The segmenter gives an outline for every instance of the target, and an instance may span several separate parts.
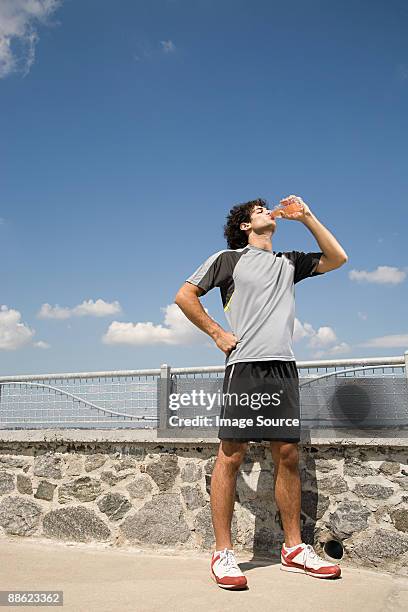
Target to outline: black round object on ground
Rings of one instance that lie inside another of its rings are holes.
[[[326,554],[331,557],[335,559],[341,559],[343,556],[344,552],[343,547],[341,543],[335,540],[328,540],[324,545],[323,547]]]

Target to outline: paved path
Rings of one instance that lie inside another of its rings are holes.
[[[48,542],[38,542],[19,539],[0,539],[0,590],[35,589],[64,590],[64,607],[54,609],[66,612],[198,612],[211,610],[215,612],[266,612],[270,610],[282,612],[345,612],[400,612],[408,610],[408,578],[364,570],[342,568],[342,578],[335,580],[320,580],[304,575],[281,572],[276,562],[250,562],[251,555],[237,555],[241,567],[247,576],[250,588],[246,591],[232,592],[220,589],[209,579],[209,556],[191,552],[177,556],[142,552],[91,545],[70,545]],[[0,607],[5,610],[28,609],[24,608]],[[35,607],[34,610],[51,610],[45,607]]]

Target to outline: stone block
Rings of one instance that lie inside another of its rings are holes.
[[[395,527],[398,531],[404,532],[408,532],[408,509],[404,508],[399,508],[401,509],[396,509],[390,512],[390,516],[393,523]]]
[[[83,542],[98,541],[104,541],[108,540],[111,534],[110,530],[106,524],[98,517],[94,511],[80,506],[75,507],[59,508],[48,513],[44,516],[43,523],[43,532],[45,536],[62,540]]]
[[[26,536],[34,534],[38,527],[41,515],[41,506],[34,502],[17,496],[9,496],[2,499],[0,503],[0,524],[4,529],[6,533],[15,535]]]
[[[30,477],[24,474],[17,474],[17,489],[19,493],[24,494],[31,495],[33,492],[32,483]]]
[[[375,475],[375,470],[370,466],[353,457],[346,457],[344,462],[344,466],[343,470],[345,475],[353,477],[363,477]]]
[[[34,460],[34,475],[37,476],[55,479],[62,479],[62,458],[52,453],[46,453],[48,454],[36,456]]]
[[[377,529],[368,539],[356,545],[353,550],[353,554],[364,560],[370,561],[376,563],[391,559],[397,562],[397,557],[408,551],[408,536],[403,535],[399,532],[383,529]]]
[[[100,481],[87,476],[84,476],[60,485],[58,492],[58,499],[60,503],[65,503],[73,499],[84,502],[95,500],[102,492],[102,487]]]
[[[137,499],[144,499],[149,496],[153,488],[152,482],[150,478],[147,474],[141,474],[133,479],[126,487],[127,490],[132,498]]]
[[[203,472],[201,465],[192,461],[186,463],[181,472],[181,481],[186,482],[192,483],[201,480]]]
[[[178,457],[175,455],[162,455],[159,459],[155,460],[148,464],[147,464],[145,469],[147,474],[153,479],[161,491],[164,491],[172,487],[180,470],[178,464]]]
[[[97,503],[98,507],[100,511],[107,515],[110,520],[116,521],[122,519],[127,512],[132,508],[130,501],[123,495],[116,493],[108,493],[100,498]]]
[[[339,504],[334,512],[330,514],[329,518],[328,525],[334,536],[338,537],[340,539],[348,538],[355,532],[359,532],[365,530],[368,526],[368,517],[370,516],[371,512],[359,502],[355,501],[344,501]]]
[[[128,473],[123,473],[115,474],[113,471],[109,470],[105,470],[107,471],[103,471],[99,474],[101,481],[105,482],[111,486],[114,486],[119,482],[123,480],[128,477]]]
[[[18,456],[8,455],[0,455],[0,467],[13,468],[27,468],[30,464],[23,458]]]
[[[114,469],[118,472],[131,469],[134,470],[137,468],[138,464],[136,460],[130,457],[124,457],[126,458],[119,459],[114,465]]]
[[[162,493],[156,495],[141,508],[132,516],[126,517],[121,526],[121,530],[124,535],[129,541],[134,542],[157,545],[174,545],[178,543],[185,543],[190,537],[190,531],[184,517],[182,506],[178,494]]]
[[[87,455],[85,459],[85,471],[88,472],[92,471],[96,469],[97,469],[105,464],[108,458],[108,457],[100,453],[97,454]]]
[[[400,472],[400,465],[398,462],[384,461],[380,466],[379,468],[381,472],[387,475],[392,475],[396,474]]]
[[[82,456],[73,454],[71,454],[64,458],[66,474],[70,476],[78,476],[82,474],[84,470],[84,462]]]
[[[362,497],[376,499],[386,499],[390,497],[394,492],[393,488],[377,484],[357,484],[354,488],[354,493]]]
[[[4,470],[0,470],[0,495],[6,494],[11,492],[14,490],[15,486],[15,477],[13,473],[8,472]]]
[[[209,504],[204,507],[196,514],[194,522],[194,530],[197,535],[199,539],[199,543],[202,547],[206,549],[210,549],[215,542],[211,514],[211,509]]]
[[[325,477],[318,481],[318,488],[326,493],[331,494],[335,494],[342,493],[348,491],[348,486],[346,480],[337,474],[333,474],[335,475]]]
[[[181,492],[187,508],[190,510],[195,510],[199,508],[204,506],[206,502],[203,494],[199,486],[192,486],[186,485],[181,488]]]
[[[47,501],[51,501],[53,499],[54,491],[57,485],[49,482],[45,480],[41,480],[38,485],[36,492],[34,495],[35,498],[42,499]]]

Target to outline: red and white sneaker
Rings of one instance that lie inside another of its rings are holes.
[[[225,548],[224,550],[213,552],[211,562],[211,578],[217,583],[219,587],[234,590],[245,589],[247,586],[247,579],[238,566],[233,550]]]
[[[294,551],[287,551],[284,543],[281,552],[281,569],[285,571],[303,573],[318,578],[338,578],[341,574],[341,570],[340,566],[325,560],[318,556],[311,545],[301,543]]]

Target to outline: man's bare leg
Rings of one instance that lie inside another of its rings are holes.
[[[223,440],[220,444],[216,461],[212,475],[211,482],[211,503],[212,519],[216,543],[216,550],[223,550],[224,548],[233,549],[231,538],[231,525],[233,513],[235,497],[237,473],[244,457],[248,446],[248,442],[231,441]]]
[[[275,499],[280,512],[284,533],[286,546],[291,547],[301,543],[300,517],[301,503],[301,484],[298,466],[299,460],[299,452],[297,443],[292,442],[270,441],[271,452],[275,467],[274,475],[275,483]]]

